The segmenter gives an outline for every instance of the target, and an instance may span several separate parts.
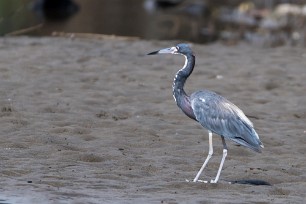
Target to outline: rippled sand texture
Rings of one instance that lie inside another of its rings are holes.
[[[207,45],[192,45],[197,57],[194,73],[187,82],[185,90],[189,93],[204,88],[218,92],[239,106],[253,122],[265,146],[263,153],[259,154],[228,142],[229,150],[219,184],[187,183],[184,179],[193,179],[208,154],[208,133],[200,125],[186,117],[176,106],[172,96],[172,81],[176,71],[184,64],[181,56],[164,55],[160,56],[145,56],[148,52],[173,45],[178,42],[151,42],[138,40],[66,38],[18,38],[0,38],[0,117],[1,199],[9,203],[143,203],[216,203],[305,203],[306,175],[306,62],[306,49],[282,47],[273,49],[257,48],[246,45],[227,47],[219,44]],[[215,153],[201,179],[208,180],[215,177],[222,153],[222,144],[219,136],[214,136],[214,147]],[[236,184],[230,184],[226,182],[240,179],[258,179],[269,182],[274,186],[259,186]]]

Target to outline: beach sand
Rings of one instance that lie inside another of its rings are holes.
[[[1,188],[0,201],[8,203],[222,203],[306,203],[306,185],[306,52],[304,48],[281,47],[277,48],[262,48],[244,44],[233,46],[226,46],[219,43],[208,45],[192,44],[196,57],[196,67],[186,84],[186,90],[188,94],[201,89],[207,89],[217,92],[230,100],[243,110],[253,123],[265,147],[260,154],[228,141],[228,155],[218,184],[188,183],[186,179],[192,180],[208,154],[208,133],[199,124],[185,116],[176,105],[172,96],[172,80],[177,70],[181,68],[184,62],[184,57],[171,55],[147,56],[146,53],[178,43],[173,41],[147,41],[134,39],[108,38],[99,39],[54,37],[35,38],[21,37],[0,38],[0,128]],[[215,177],[222,154],[222,143],[219,136],[213,135],[214,154],[200,179],[209,180]],[[243,179],[258,179],[271,183],[273,186],[259,185],[228,184],[228,182]]]

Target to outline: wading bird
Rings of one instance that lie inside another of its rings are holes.
[[[231,140],[241,145],[249,148],[257,152],[261,152],[261,148],[264,147],[255,130],[252,123],[238,107],[225,98],[211,91],[203,90],[195,92],[189,96],[184,90],[184,85],[187,79],[193,71],[195,63],[195,57],[191,49],[188,44],[179,44],[176,46],[149,53],[148,55],[161,54],[177,54],[185,56],[185,65],[176,73],[173,84],[173,96],[179,108],[189,117],[200,123],[203,127],[207,129],[209,134],[209,150],[208,155],[202,166],[193,181],[197,182],[200,176],[212,155],[213,154],[212,133],[220,135],[223,143],[223,156],[215,179],[210,181],[212,183],[217,183],[227,154],[227,147],[225,142],[225,138]]]

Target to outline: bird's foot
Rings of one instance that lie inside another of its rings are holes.
[[[195,182],[208,183],[210,182],[203,180],[198,180]]]
[[[187,179],[184,181],[188,182],[192,182],[197,183],[195,182],[204,183],[215,183],[219,182],[214,179],[211,179],[211,181],[201,180],[195,180],[197,181],[193,180],[189,180]]]
[[[204,183],[210,183],[208,181],[202,180],[197,180],[197,181],[185,179],[187,180],[184,181],[188,182],[192,182],[197,183],[195,182]]]
[[[212,179],[210,182],[211,183],[217,183],[217,181]]]

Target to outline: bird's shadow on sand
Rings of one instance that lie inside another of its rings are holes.
[[[232,184],[242,184],[253,185],[258,186],[262,185],[271,186],[273,185],[268,182],[263,180],[253,179],[244,179],[240,180],[228,181]]]

